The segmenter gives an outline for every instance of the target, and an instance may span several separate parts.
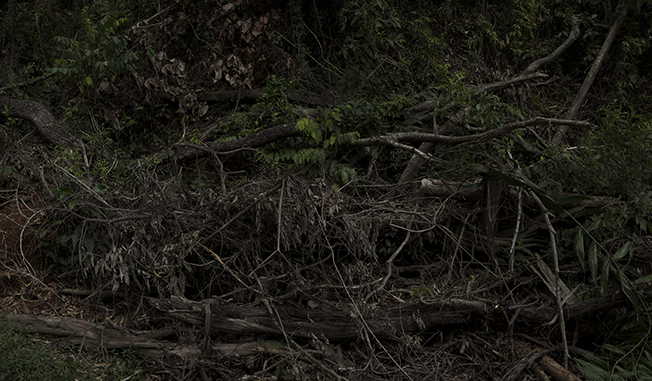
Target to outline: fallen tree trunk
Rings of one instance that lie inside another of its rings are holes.
[[[459,299],[450,299],[431,303],[407,303],[386,308],[371,309],[363,318],[355,311],[306,309],[283,305],[275,307],[285,333],[296,338],[324,337],[332,341],[348,341],[360,339],[362,334],[362,322],[377,338],[389,338],[402,335],[411,335],[445,327],[472,324],[482,325],[487,324],[506,325],[513,314],[519,310],[515,321],[535,326],[546,324],[556,317],[556,308],[547,306],[522,308],[483,301],[474,301]],[[196,326],[203,326],[205,322],[205,311],[211,311],[210,329],[212,333],[225,332],[240,334],[282,334],[266,308],[254,306],[239,306],[223,302],[218,299],[211,299],[198,302],[176,299],[149,299],[153,306],[169,314],[173,319]],[[627,301],[623,293],[617,292],[612,295],[583,301],[566,307],[565,316],[570,320],[601,311],[626,305]]]
[[[29,332],[63,337],[64,345],[81,345],[90,349],[132,349],[139,354],[155,359],[175,357],[190,359],[206,354],[206,349],[196,345],[184,345],[159,339],[173,336],[179,331],[175,329],[167,329],[136,334],[132,334],[103,324],[97,324],[77,319],[66,317],[40,316],[28,314],[15,314],[0,317],[0,321],[13,329]],[[289,351],[282,342],[271,340],[240,343],[211,344],[210,352],[218,356],[247,356],[262,353],[288,353]]]
[[[385,308],[367,309],[364,317],[360,317],[357,311],[308,309],[283,305],[274,307],[282,325],[277,325],[267,308],[255,306],[243,306],[226,303],[218,299],[212,299],[196,302],[179,299],[151,299],[150,303],[157,309],[166,312],[172,319],[204,331],[204,339],[214,334],[232,333],[246,335],[259,335],[263,334],[283,336],[282,328],[289,337],[307,339],[316,337],[338,342],[359,340],[367,328],[377,339],[389,339],[406,335],[411,335],[442,328],[472,324],[477,326],[490,325],[505,327],[516,313],[515,322],[538,326],[548,323],[556,316],[556,309],[552,307],[526,307],[522,308],[483,301],[452,299],[430,303],[414,302]],[[231,343],[217,344],[205,339],[203,344],[187,345],[161,339],[174,337],[180,330],[173,328],[137,333],[131,333],[103,324],[98,324],[67,317],[40,316],[28,314],[1,315],[0,322],[13,328],[29,332],[65,337],[65,343],[85,346],[89,348],[122,349],[130,348],[149,358],[178,357],[189,359],[206,354],[218,356],[243,356],[261,353],[286,353],[290,350],[282,342],[271,340],[242,343]],[[628,300],[620,291],[612,295],[576,303],[566,308],[566,319],[573,319],[613,308],[625,306]],[[180,329],[189,332],[190,327]]]
[[[33,123],[44,137],[51,143],[55,145],[60,145],[69,148],[81,147],[81,142],[71,134],[63,127],[57,123],[55,118],[45,106],[38,102],[30,100],[17,100],[5,97],[0,97],[0,108],[6,109],[9,116],[23,118]]]

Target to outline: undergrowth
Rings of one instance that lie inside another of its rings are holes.
[[[23,333],[12,330],[8,325],[0,327],[0,381],[43,380],[51,381],[118,380],[144,380],[140,367],[140,362],[132,351],[116,352],[111,352],[107,355],[88,352],[81,352],[84,357],[67,355],[62,352],[49,350],[43,343]]]

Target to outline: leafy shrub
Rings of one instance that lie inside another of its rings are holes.
[[[138,58],[136,53],[126,51],[129,38],[118,34],[119,29],[125,22],[127,18],[120,18],[115,11],[110,10],[108,2],[104,0],[97,0],[90,6],[84,7],[81,14],[83,29],[83,40],[79,41],[75,39],[62,36],[55,38],[65,48],[62,63],[71,63],[71,66],[54,68],[53,72],[72,77],[81,75],[85,84],[91,86],[104,79],[114,81],[118,74],[135,70],[135,64]]]

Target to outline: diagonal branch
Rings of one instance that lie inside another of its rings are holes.
[[[623,23],[628,11],[627,2],[624,2],[625,4],[623,11],[615,22],[611,29],[590,69],[589,73],[586,78],[566,115],[566,119],[574,119],[576,116],[601,66],[612,44],[619,29]],[[570,125],[563,125],[558,130],[551,141],[552,145],[559,145],[567,132]]]

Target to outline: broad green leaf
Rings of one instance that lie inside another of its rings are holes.
[[[652,282],[652,274],[636,279],[633,283],[637,285],[640,284],[650,282]]]
[[[629,241],[619,249],[614,256],[613,255],[614,260],[618,260],[624,257],[625,255],[629,253],[631,254],[633,250],[630,241]]]
[[[5,177],[9,175],[9,174],[13,172],[17,172],[16,168],[12,166],[3,166],[5,167],[0,167],[0,177]]]
[[[624,351],[617,347],[613,345],[609,344],[604,344],[602,347],[602,349],[607,350],[607,351],[621,355],[624,355],[625,353]]]
[[[95,245],[95,240],[91,237],[86,236],[84,237],[84,241],[87,251],[90,253],[92,253],[94,249]]]
[[[81,200],[79,198],[75,198],[71,200],[70,200],[67,205],[70,210],[72,210],[76,205],[80,203]]]
[[[108,191],[108,187],[107,186],[103,184],[98,184],[100,185],[97,185],[92,188],[93,190],[94,191],[100,195],[101,195],[107,192]]]
[[[61,198],[66,196],[72,193],[72,192],[69,188],[65,187],[60,187],[55,189],[55,194],[56,192],[57,196]]]

